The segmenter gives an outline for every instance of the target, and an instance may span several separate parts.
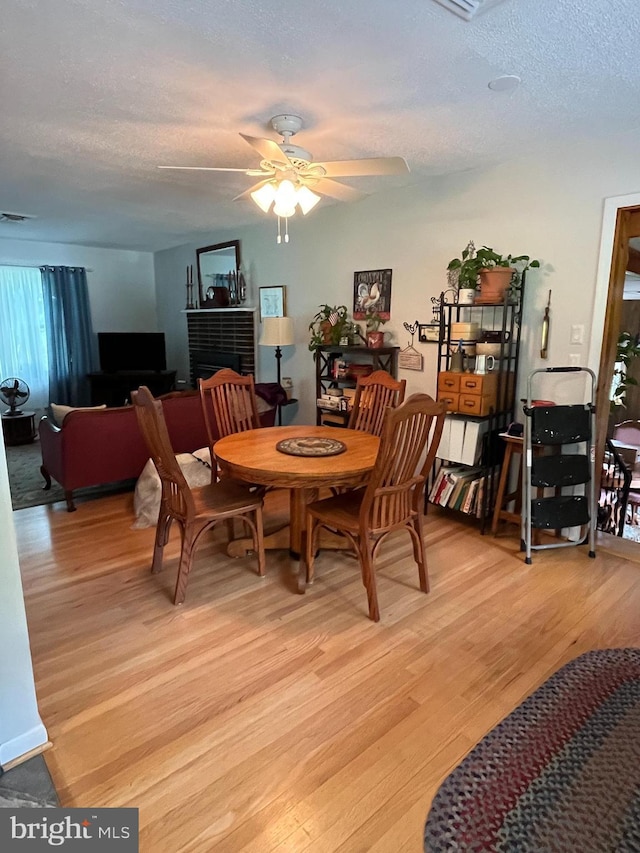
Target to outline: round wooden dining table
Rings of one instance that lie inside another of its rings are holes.
[[[379,446],[379,438],[368,433],[350,429],[321,426],[286,426],[255,429],[229,435],[217,441],[213,449],[221,473],[251,483],[290,489],[290,522],[288,526],[265,536],[265,549],[288,548],[293,558],[299,559],[302,552],[307,504],[317,499],[320,489],[334,486],[351,487],[365,484],[374,466]],[[344,443],[346,449],[338,455],[316,457],[288,455],[277,449],[276,444],[285,439],[308,437],[334,439]],[[252,540],[235,540],[229,544],[228,554],[241,557]],[[344,544],[337,545],[337,537],[333,544],[321,543],[322,547],[344,547]]]

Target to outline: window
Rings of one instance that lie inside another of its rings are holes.
[[[18,377],[26,382],[30,390],[29,408],[45,408],[49,402],[49,374],[42,279],[40,270],[36,268],[0,266],[0,380],[10,377]]]

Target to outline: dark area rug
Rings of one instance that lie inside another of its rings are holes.
[[[491,851],[510,853],[635,853],[640,850],[640,649],[627,648],[587,652],[560,669],[489,733],[442,783],[435,797],[426,823],[424,848],[427,853]]]
[[[12,769],[0,774],[0,808],[30,808],[53,807],[59,806],[59,801],[43,755],[37,755]]]
[[[42,463],[39,440],[29,444],[5,447],[13,510],[65,501],[64,490],[52,479],[51,490],[44,490],[45,481],[39,469]],[[107,494],[132,490],[135,485],[135,480],[74,490],[74,499],[76,503],[81,500],[101,497]]]

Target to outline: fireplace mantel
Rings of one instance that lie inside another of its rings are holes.
[[[242,312],[248,312],[255,313],[258,308],[245,306],[238,306],[236,307],[217,308],[197,309],[183,309],[181,313],[192,315],[197,315],[206,313],[213,314],[233,313]]]

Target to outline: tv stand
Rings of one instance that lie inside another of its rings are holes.
[[[110,373],[98,372],[87,374],[90,384],[92,405],[100,405],[105,404],[110,407],[122,406],[131,402],[131,392],[141,385],[146,385],[154,396],[158,396],[174,390],[175,386],[176,370],[151,371],[147,370],[129,370]]]

